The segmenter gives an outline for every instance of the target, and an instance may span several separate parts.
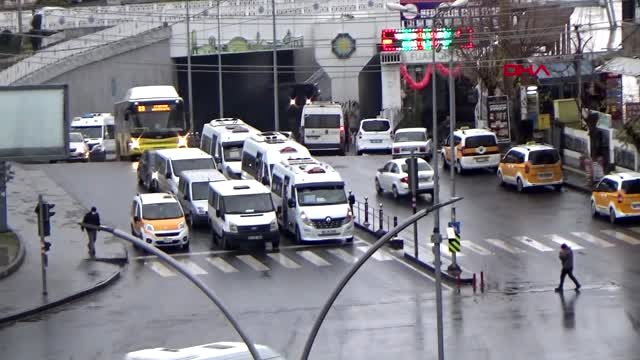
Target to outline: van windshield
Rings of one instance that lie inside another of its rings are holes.
[[[236,195],[223,197],[223,203],[226,214],[237,214],[258,213],[262,213],[274,211],[274,210],[270,194],[249,194],[247,195]]]
[[[69,142],[75,143],[79,142],[83,142],[83,137],[81,134],[77,133],[71,133],[69,137]]]
[[[298,202],[300,206],[334,205],[339,204],[347,204],[347,199],[343,185],[337,185],[333,186],[323,186],[319,187],[317,186],[306,188],[298,188],[297,191]]]
[[[85,138],[89,138],[93,139],[98,138],[102,138],[102,127],[100,126],[83,126],[81,127],[71,127],[71,132],[77,132],[81,133],[84,137]]]
[[[226,162],[237,161],[241,161],[241,158],[243,146],[241,145],[230,145],[226,146],[223,146],[223,155],[224,159]]]
[[[363,131],[374,132],[381,132],[386,131],[390,129],[390,124],[388,121],[378,120],[373,120],[369,121],[363,121],[362,124],[362,129]]]
[[[172,167],[175,175],[180,176],[183,171],[192,170],[211,169],[215,169],[214,162],[212,158],[203,158],[201,159],[195,159],[173,160],[172,163]]]
[[[396,133],[395,138],[395,142],[420,142],[427,141],[426,134],[423,132],[403,132],[399,133]]]
[[[340,126],[340,115],[336,114],[306,114],[304,118],[304,127],[308,129],[326,128],[333,129],[338,129]]]
[[[531,151],[529,154],[529,160],[532,165],[549,165],[557,163],[560,160],[559,157],[558,151],[554,149],[550,149],[546,150],[541,150]]]
[[[182,217],[183,213],[178,203],[158,203],[154,204],[144,204],[142,210],[143,219],[148,220],[173,219]]]
[[[206,200],[208,197],[209,182],[193,182],[192,185],[192,199],[193,201],[202,200]]]
[[[471,136],[466,139],[465,146],[471,148],[482,146],[484,147],[495,146],[497,145],[496,137],[492,135],[479,135],[477,136]]]
[[[633,179],[631,180],[627,180],[622,182],[622,190],[627,194],[640,194],[640,179]]]

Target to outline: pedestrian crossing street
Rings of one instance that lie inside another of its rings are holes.
[[[529,236],[515,236],[503,239],[493,238],[487,238],[477,241],[461,240],[461,252],[457,253],[457,257],[472,256],[489,256],[504,253],[516,255],[536,253],[556,253],[563,242],[568,245],[574,250],[585,250],[613,248],[627,246],[637,246],[640,250],[640,227],[603,230],[596,232],[575,231],[564,234],[547,234],[533,237]],[[449,250],[446,238],[441,245],[441,253],[444,257],[451,258],[452,254]],[[412,241],[405,240],[405,246],[413,246]]]
[[[352,247],[344,248],[318,248],[308,247],[287,249],[283,247],[279,253],[267,253],[258,255],[229,253],[203,256],[194,255],[186,257],[173,257],[195,275],[206,275],[210,273],[229,274],[249,271],[254,272],[266,272],[276,268],[294,270],[306,267],[325,267],[355,263],[370,247],[363,241],[358,241]],[[153,256],[139,258],[145,267],[165,278],[175,277],[179,274]],[[381,249],[372,255],[371,261],[384,262],[393,260],[393,256]]]
[[[295,270],[312,267],[322,268],[338,265],[342,266],[354,263],[370,248],[366,242],[359,240],[351,247],[325,248],[312,246],[284,248],[278,253],[250,254],[241,254],[230,252],[219,254],[194,254],[174,257],[195,275],[206,275],[212,273],[229,274],[249,271],[259,273],[278,269]],[[502,254],[525,255],[538,253],[555,255],[561,244],[565,243],[576,251],[585,250],[618,248],[631,246],[640,249],[640,227],[612,230],[602,230],[595,232],[574,231],[561,234],[551,234],[536,236],[515,236],[503,239],[489,238],[474,241],[463,239],[461,243],[462,250],[457,257],[472,256],[494,256]],[[165,278],[177,277],[178,273],[165,265],[153,256],[139,258],[146,268]],[[370,261],[383,262],[395,259],[387,250],[382,249],[375,252]],[[444,257],[451,259],[452,255],[445,240],[441,246],[441,252]],[[412,241],[405,240],[405,251],[411,253]],[[402,250],[397,254],[402,256]]]

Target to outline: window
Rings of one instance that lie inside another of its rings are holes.
[[[113,125],[107,125],[106,124],[105,129],[104,139],[108,139],[110,140],[115,139],[115,126]]]
[[[224,208],[226,214],[237,214],[258,213],[262,213],[274,211],[274,210],[271,198],[269,194],[252,194],[248,195],[242,195],[228,196],[224,197],[221,204]]]
[[[212,155],[220,155],[218,151],[217,144],[218,146],[218,136],[214,134],[212,134],[211,141],[212,143],[209,152]]]
[[[602,190],[600,191],[607,192],[616,192],[618,188],[618,184],[617,181],[610,179],[607,178],[603,179],[600,185],[602,186]]]
[[[283,181],[281,177],[277,175],[274,175],[273,178],[272,185],[271,190],[272,188],[272,192],[281,197],[282,197]]]
[[[627,180],[622,182],[622,190],[627,194],[640,194],[640,179],[633,179],[631,180]]]
[[[557,163],[560,160],[558,152],[556,149],[547,149],[545,150],[541,150],[531,151],[529,154],[529,160],[532,165],[549,165]]]
[[[459,136],[455,136],[454,134],[454,146],[456,146],[460,144],[461,142],[461,138]]]
[[[514,152],[516,151],[511,150],[506,154],[502,160],[503,163],[514,163],[515,161]]]
[[[496,137],[492,135],[479,135],[475,136],[471,136],[467,138],[466,139],[465,147],[468,147],[473,148],[481,146],[486,147],[493,146],[497,146],[497,144]]]
[[[240,161],[241,160],[242,150],[242,145],[231,145],[227,146],[223,146],[223,157],[226,162],[236,161]]]
[[[304,125],[305,129],[314,129],[321,128],[336,129],[340,127],[340,121],[341,115],[335,114],[306,114],[304,118]]]
[[[343,185],[336,185],[334,186],[329,186],[301,188],[297,188],[298,201],[300,206],[334,205],[341,204],[346,204],[347,200]]]
[[[383,172],[390,172],[392,167],[395,164],[392,162],[390,162],[386,164],[383,169]]]
[[[102,126],[84,126],[80,127],[71,127],[71,132],[76,132],[81,133],[84,137],[85,138],[95,139],[102,138]]]
[[[212,158],[203,158],[201,159],[195,159],[173,160],[172,165],[174,175],[178,176],[184,171],[190,170],[211,169],[216,169]]]
[[[363,131],[372,132],[384,132],[389,130],[390,129],[390,125],[389,121],[381,120],[372,120],[368,121],[363,121],[361,124],[361,128]]]
[[[155,160],[156,160],[156,162],[155,167],[160,174],[165,174],[166,172],[166,160],[163,158],[159,156],[157,156]]]
[[[155,204],[144,204],[143,209],[144,219],[149,220],[172,219],[179,218],[183,216],[182,210],[178,203],[159,203]]]
[[[399,167],[396,165],[398,164],[392,163],[391,170],[392,173],[398,174],[399,172]]]
[[[211,154],[211,150],[210,152],[211,146],[211,138],[206,135],[202,137],[201,144],[201,150],[205,151],[207,153]]]
[[[401,133],[397,133],[395,137],[395,142],[422,142],[427,141],[426,133],[422,132],[403,132]],[[446,142],[445,145],[448,145],[448,142]]]
[[[69,142],[77,143],[78,142],[83,142],[84,140],[82,134],[78,133],[71,133],[69,137]]]
[[[191,183],[191,200],[195,201],[200,200],[204,200],[208,198],[209,188],[209,182],[204,181],[206,182],[195,182]]]
[[[136,215],[137,201],[134,200],[132,204],[131,211],[131,215],[134,216]]]
[[[209,205],[215,209],[219,208],[217,206],[218,195],[217,193],[213,191],[209,191],[208,197],[208,201]]]
[[[255,161],[256,161],[255,157],[250,154],[247,152],[243,152],[242,163],[242,170],[246,172],[255,178],[256,174]]]
[[[431,166],[425,161],[424,162],[420,161],[417,162],[418,167],[418,171],[431,171],[433,170]],[[401,165],[402,172],[407,173],[408,173],[408,164],[405,163]]]

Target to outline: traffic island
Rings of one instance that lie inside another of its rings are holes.
[[[12,231],[0,233],[0,280],[10,275],[17,270],[23,263],[26,251],[19,236]]]
[[[435,275],[436,270],[435,263],[435,259],[432,247],[418,246],[418,250],[417,255],[412,241],[404,239],[404,258],[416,265]],[[459,271],[450,270],[450,265],[445,263],[445,257],[441,256],[441,275],[443,280],[452,284],[474,285],[474,273],[473,272],[458,265]],[[444,242],[440,247],[447,246]]]

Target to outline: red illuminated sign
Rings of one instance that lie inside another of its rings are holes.
[[[542,70],[547,76],[551,76],[545,65],[542,64],[538,66],[536,70],[534,70],[534,66],[530,64],[529,65],[515,64],[504,64],[503,69],[503,76],[508,77],[520,76],[524,73],[526,73],[530,76],[534,76],[538,75]]]
[[[474,46],[472,37],[473,29],[469,27],[460,27],[455,30],[448,28],[438,28],[434,29],[426,28],[383,29],[381,36],[382,52],[413,51],[417,51],[430,50],[439,46],[443,49],[447,49],[453,46],[457,48],[473,48]]]

